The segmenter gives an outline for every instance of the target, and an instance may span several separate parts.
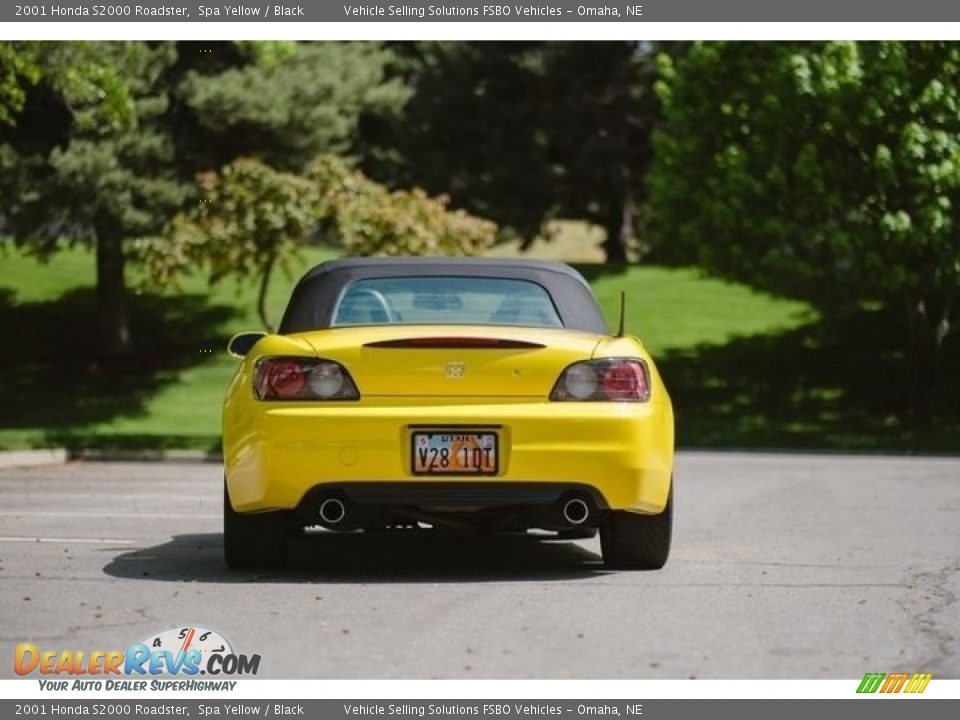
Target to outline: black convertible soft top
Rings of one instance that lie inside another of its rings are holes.
[[[331,327],[334,309],[346,287],[357,279],[389,277],[484,277],[525,280],[536,283],[545,289],[553,301],[565,328],[608,335],[608,328],[590,287],[577,271],[564,263],[545,261],[481,258],[374,257],[335,260],[322,263],[307,272],[295,287],[279,329],[279,333],[288,334]]]

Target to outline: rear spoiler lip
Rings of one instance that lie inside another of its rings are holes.
[[[366,343],[362,347],[369,348],[392,349],[541,349],[547,347],[541,343],[522,340],[502,338],[450,336],[428,336],[374,341]]]

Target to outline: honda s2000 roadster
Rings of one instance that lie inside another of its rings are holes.
[[[277,566],[285,561],[289,534],[316,525],[334,531],[445,530],[496,533],[542,529],[573,538],[599,531],[604,561],[614,568],[660,569],[668,558],[672,526],[673,415],[669,398],[651,358],[639,340],[622,334],[611,334],[588,284],[573,268],[557,263],[480,259],[374,258],[326,262],[309,271],[296,286],[277,334],[243,333],[230,340],[229,351],[243,360],[227,391],[223,414],[225,559],[234,568]]]

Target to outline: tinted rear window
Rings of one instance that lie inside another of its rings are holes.
[[[392,324],[422,324],[505,325],[559,328],[564,326],[547,290],[535,283],[522,280],[479,277],[425,276],[421,277],[392,277],[359,279],[352,282],[345,288],[334,311],[332,326]]]

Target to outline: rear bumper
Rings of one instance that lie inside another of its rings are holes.
[[[305,515],[316,516],[312,509],[316,502],[311,496],[321,497],[332,494],[341,495],[349,502],[365,506],[398,507],[426,507],[442,509],[519,507],[548,505],[559,502],[564,495],[575,494],[588,496],[596,509],[607,509],[605,500],[594,488],[581,484],[567,483],[467,482],[439,482],[406,481],[402,482],[326,483],[317,486],[305,495],[301,503]]]
[[[669,403],[552,403],[542,402],[477,404],[419,404],[281,405],[254,403],[225,414],[224,451],[227,478],[235,510],[246,512],[298,508],[307,493],[324,484],[349,483],[354,489],[369,484],[369,496],[375,498],[378,484],[390,483],[391,493],[408,484],[411,494],[433,494],[430,505],[443,505],[442,499],[482,490],[489,505],[517,503],[540,486],[549,495],[548,486],[579,485],[597,493],[599,507],[659,513],[666,503],[673,466],[673,421]],[[481,478],[475,476],[426,478],[411,474],[411,434],[415,427],[493,427],[500,437],[499,475]]]
[[[490,529],[514,527],[534,527],[546,529],[564,529],[578,525],[593,526],[608,509],[603,496],[594,488],[587,485],[569,483],[519,483],[500,480],[496,482],[409,482],[322,483],[306,493],[295,510],[302,525],[320,525],[337,530],[350,530],[359,527],[383,527],[401,521],[418,520],[455,526],[478,527],[476,520],[496,518],[495,522],[485,524]],[[573,499],[584,503],[585,514],[582,521],[572,522],[563,516],[563,507]],[[342,518],[331,524],[321,510],[331,498],[340,502],[344,512]],[[468,522],[451,518],[450,514],[470,518]]]

